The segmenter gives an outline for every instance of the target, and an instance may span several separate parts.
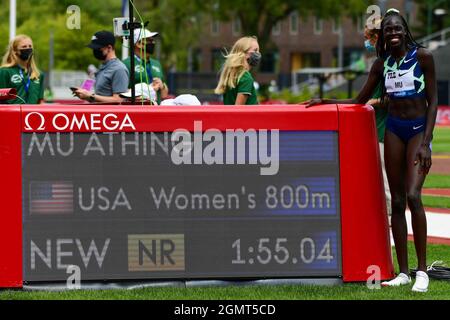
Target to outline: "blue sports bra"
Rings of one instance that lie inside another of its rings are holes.
[[[424,75],[419,63],[417,56],[418,47],[416,47],[411,49],[401,61],[397,64],[396,60],[391,55],[384,61],[384,79],[386,91],[392,99],[425,97],[425,82]]]

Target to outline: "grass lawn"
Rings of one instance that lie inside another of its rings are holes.
[[[450,127],[436,127],[434,131],[433,147],[433,155],[442,155],[446,154],[450,155]],[[443,175],[431,174],[427,176],[424,184],[424,188],[450,188],[450,175]],[[450,208],[450,198],[446,197],[432,196],[422,196],[423,205],[427,207],[446,208]],[[450,167],[449,172],[450,174]]]
[[[365,284],[354,283],[331,287],[302,285],[264,286],[242,286],[195,288],[152,288],[129,290],[87,291],[46,292],[0,291],[0,300],[22,299],[79,299],[83,300],[110,299],[137,299],[160,300],[225,300],[229,299],[236,300],[320,300],[328,299],[335,300],[399,300],[403,299],[412,300],[420,299],[445,300],[450,300],[450,281],[436,280],[431,280],[429,292],[425,294],[411,292],[412,285],[396,288],[383,288],[379,290],[369,290]],[[429,245],[428,256],[428,265],[437,260],[441,260],[450,265],[450,246],[440,245]],[[413,243],[409,242],[409,258],[410,268],[414,268],[416,264],[415,253]],[[394,264],[397,271],[399,266]]]
[[[445,175],[429,174],[426,178],[424,184],[424,188],[450,188],[450,175]]]
[[[325,299],[338,300],[346,299],[353,300],[366,300],[377,299],[384,300],[415,299],[450,300],[450,281],[443,281],[431,280],[429,292],[424,294],[410,292],[412,285],[396,288],[383,288],[379,290],[369,290],[364,283],[354,283],[331,287],[298,285],[268,286],[245,286],[181,288],[150,288],[134,290],[87,290],[56,292],[30,292],[19,290],[0,290],[0,300],[9,300],[48,299],[52,300],[67,299],[95,300],[100,299],[114,299],[185,300],[225,300],[229,299],[236,300],[321,300]],[[450,128],[436,128],[434,133],[433,154],[450,154]],[[440,245],[428,245],[428,264],[440,259],[450,266],[450,246]],[[425,182],[424,188],[450,188],[450,175],[429,175]],[[450,208],[450,198],[423,196],[424,205],[428,207],[437,207]],[[410,268],[414,268],[416,264],[415,250],[412,242],[408,243]],[[396,259],[394,254],[395,269],[398,270]]]
[[[426,179],[424,184],[424,188],[450,188],[450,175],[428,175]],[[446,208],[450,208],[450,197],[444,197],[434,196],[422,195],[422,200],[425,207]]]
[[[440,154],[445,153],[450,154],[450,127],[435,127],[434,131],[434,135],[432,145],[433,153],[437,154],[442,153]]]
[[[450,208],[450,197],[427,196],[426,196],[422,195],[422,200],[424,207],[431,208]]]

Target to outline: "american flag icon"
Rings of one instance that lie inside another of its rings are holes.
[[[74,197],[73,192],[73,182],[30,182],[30,214],[38,214],[42,215],[49,214],[73,214],[73,201]]]

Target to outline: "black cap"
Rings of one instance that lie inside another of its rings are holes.
[[[87,45],[90,48],[95,49],[99,49],[107,46],[110,45],[114,46],[115,42],[115,39],[114,34],[108,31],[100,31],[95,33],[91,40],[91,43]]]

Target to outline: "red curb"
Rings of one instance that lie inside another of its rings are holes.
[[[431,244],[435,244],[448,245],[450,246],[450,240],[449,238],[445,238],[429,236],[427,238],[427,243]],[[408,235],[408,240],[410,241],[414,241],[413,235]]]
[[[422,195],[428,195],[439,196],[450,197],[450,189],[446,188],[445,189],[431,188],[427,188],[422,190]]]
[[[444,208],[427,208],[429,207],[423,209],[425,209],[425,212],[430,213],[446,214],[450,214],[450,209]]]

